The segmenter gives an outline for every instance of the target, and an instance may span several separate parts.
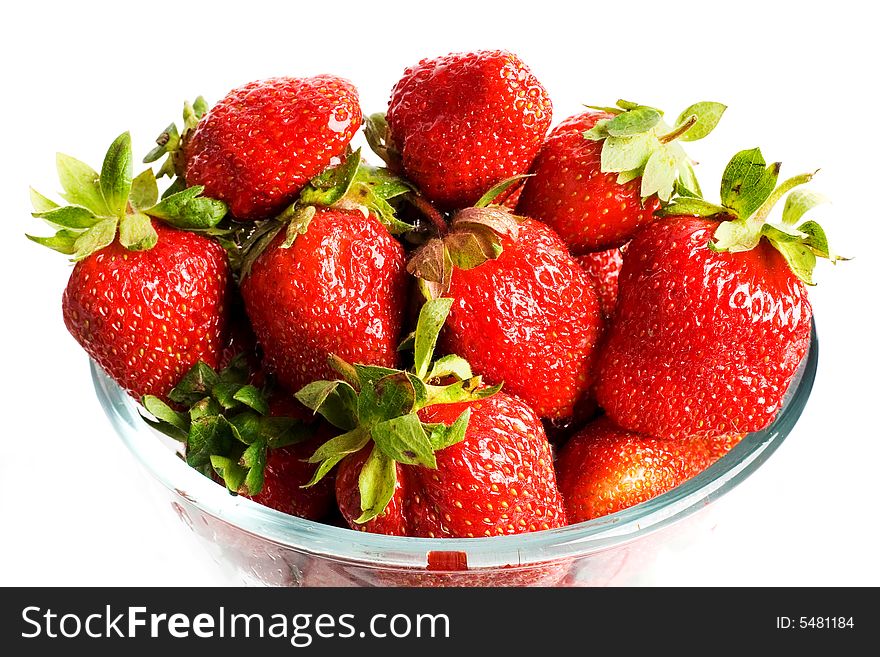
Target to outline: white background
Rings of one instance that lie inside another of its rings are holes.
[[[735,151],[760,145],[768,160],[782,160],[784,175],[822,168],[812,187],[835,201],[817,212],[838,251],[855,259],[837,266],[820,266],[811,292],[821,344],[819,372],[812,398],[795,431],[757,473],[717,504],[714,533],[665,557],[644,583],[711,585],[880,585],[878,530],[880,437],[877,426],[877,289],[880,279],[874,233],[878,218],[877,23],[866,2],[627,2],[369,3],[269,3],[252,0],[238,3],[11,3],[5,7],[0,52],[2,63],[2,264],[2,404],[0,585],[209,585],[226,583],[166,509],[151,505],[148,482],[115,436],[95,400],[85,355],[61,324],[60,297],[70,269],[63,256],[25,241],[23,232],[42,230],[27,204],[29,183],[48,194],[55,192],[54,154],[64,151],[98,167],[108,144],[123,130],[132,130],[136,155],[147,152],[155,135],[179,114],[183,99],[202,94],[212,102],[240,83],[267,76],[336,73],[355,82],[366,112],[384,110],[389,91],[407,64],[452,51],[504,47],[519,53],[550,92],[557,121],[580,110],[580,103],[609,104],[622,97],[665,108],[673,115],[696,100],[719,100],[731,106],[713,137],[691,146],[706,193],[712,199],[724,164]]]

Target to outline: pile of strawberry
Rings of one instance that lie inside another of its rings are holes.
[[[182,442],[187,463],[237,493],[288,513],[385,534],[426,537],[479,537],[550,529],[612,513],[667,491],[706,468],[744,436],[771,424],[810,341],[811,310],[806,291],[817,256],[836,260],[819,225],[802,216],[822,199],[799,188],[809,174],[778,182],[780,164],[766,164],[758,148],[734,154],[722,178],[719,205],[704,199],[683,143],[708,136],[726,108],[717,102],[697,102],[669,124],[656,108],[625,101],[581,112],[551,128],[552,107],[546,91],[520,59],[507,51],[483,51],[425,60],[407,70],[392,91],[387,112],[363,118],[355,86],[339,77],[273,78],[237,87],[210,109],[202,99],[185,105],[183,128],[170,124],[144,162],[164,162],[134,177],[130,135],[115,139],[99,172],[68,156],[57,157],[65,206],[32,191],[34,214],[56,228],[55,235],[30,239],[70,256],[75,264],[62,300],[66,328],[110,377],[142,403],[146,421]],[[351,144],[360,128],[384,166],[371,166]],[[770,223],[771,209],[785,197],[780,221]],[[156,179],[172,179],[161,197]]]

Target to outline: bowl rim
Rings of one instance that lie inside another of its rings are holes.
[[[631,542],[684,519],[736,487],[770,457],[793,429],[809,398],[816,375],[818,360],[818,340],[813,320],[809,348],[789,386],[780,413],[765,430],[748,434],[728,453],[704,471],[671,490],[642,503],[599,518],[554,529],[504,536],[436,539],[392,536],[363,532],[296,517],[229,493],[226,489],[191,468],[168,447],[170,441],[141,420],[137,402],[109,378],[93,360],[89,362],[97,397],[113,427],[135,459],[173,494],[220,521],[280,547],[336,561],[383,568],[424,569],[431,552],[465,552],[469,569],[518,568],[597,553]]]

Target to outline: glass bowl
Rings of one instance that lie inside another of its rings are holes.
[[[152,430],[139,416],[137,404],[92,362],[92,377],[99,400],[120,438],[146,471],[161,484],[160,498],[170,505],[228,576],[248,584],[299,586],[575,586],[635,584],[660,551],[683,541],[699,540],[699,532],[707,530],[697,520],[705,508],[750,476],[778,447],[794,427],[810,395],[817,367],[818,343],[813,326],[810,348],[789,388],[781,413],[767,429],[747,435],[737,446],[705,471],[670,491],[641,504],[607,516],[561,528],[511,536],[465,539],[432,539],[397,537],[360,532],[294,517],[228,493],[226,489],[187,466],[177,455],[177,443]]]

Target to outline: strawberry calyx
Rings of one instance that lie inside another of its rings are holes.
[[[209,108],[207,102],[202,96],[198,96],[194,102],[185,101],[183,109],[183,130],[178,130],[177,125],[173,122],[160,133],[156,140],[156,146],[144,157],[143,162],[149,164],[166,157],[155,175],[157,179],[166,176],[172,179],[172,184],[165,193],[169,195],[182,190],[186,187],[185,174],[184,146],[190,135]]]
[[[334,356],[330,356],[330,365],[341,375],[338,380],[313,382],[296,393],[296,398],[342,432],[319,447],[308,461],[319,465],[308,486],[314,485],[344,458],[361,450],[372,442],[373,446],[361,470],[359,481],[362,514],[355,522],[364,523],[381,514],[393,496],[397,479],[397,463],[437,469],[435,453],[464,439],[471,412],[466,408],[452,425],[422,422],[418,415],[419,410],[432,405],[474,401],[488,397],[499,391],[502,386],[484,387],[480,376],[474,376],[466,360],[452,354],[433,360],[437,339],[453,303],[448,297],[426,301],[421,308],[415,332],[405,341],[413,347],[413,368],[406,370],[348,363]]]
[[[806,284],[813,285],[812,275],[818,256],[834,262],[847,259],[835,254],[830,248],[823,228],[813,220],[802,220],[805,213],[827,200],[815,192],[795,188],[811,181],[816,172],[797,175],[777,184],[781,167],[779,162],[767,164],[759,148],[741,151],[732,157],[723,174],[720,194],[721,204],[717,205],[698,198],[682,196],[660,211],[663,216],[682,216],[718,217],[722,220],[708,245],[713,251],[737,253],[754,249],[764,237],[782,254],[794,274]],[[768,218],[776,204],[787,195],[780,222],[769,222]]]
[[[495,202],[513,189],[525,179],[528,175],[519,175],[496,184],[481,197],[474,206],[460,210],[454,214],[446,231],[438,237],[430,239],[417,250],[407,264],[407,271],[417,278],[425,299],[437,299],[448,292],[454,269],[468,270],[499,257],[503,250],[503,237],[515,241],[519,233],[519,223],[523,220]]]
[[[150,168],[133,178],[131,139],[126,131],[115,139],[108,150],[99,173],[83,162],[63,154],[57,154],[58,175],[64,192],[60,195],[69,203],[61,206],[32,188],[30,192],[34,217],[42,219],[57,231],[52,237],[26,236],[32,241],[70,256],[72,261],[80,261],[117,240],[127,249],[133,251],[149,250],[156,244],[158,238],[151,220],[158,219],[176,228],[195,231],[211,232],[226,214],[226,206],[221,201],[201,196],[203,187],[193,187],[171,194],[160,200],[156,180]]]
[[[412,230],[413,226],[397,218],[397,211],[390,201],[413,191],[411,186],[385,168],[375,167],[364,161],[361,156],[361,149],[349,152],[344,161],[328,168],[309,182],[301,192],[298,198],[275,218],[258,222],[243,247],[243,255],[241,263],[241,277],[247,276],[253,263],[283,230],[286,236],[280,248],[291,248],[298,236],[305,234],[318,208],[333,208],[360,211],[365,218],[372,214],[393,234],[400,234]]]
[[[640,196],[644,199],[656,194],[662,203],[668,203],[675,193],[698,197],[702,195],[692,162],[679,143],[699,140],[707,136],[717,125],[726,108],[724,104],[707,101],[696,103],[684,110],[672,126],[664,122],[662,110],[619,99],[616,107],[586,106],[613,115],[610,119],[601,119],[589,130],[583,132],[586,139],[603,142],[601,157],[601,172],[618,174],[617,182],[622,185],[641,176]]]
[[[184,412],[176,410],[156,396],[143,396],[141,414],[145,421],[159,431],[184,444],[186,463],[211,479],[214,473],[223,480],[228,490],[236,494],[257,495],[262,489],[268,450],[282,447],[309,439],[313,434],[312,424],[293,418],[269,415],[268,392],[248,383],[249,373],[246,357],[239,354],[219,373],[202,361],[193,366],[169,394],[169,400],[188,410]]]

